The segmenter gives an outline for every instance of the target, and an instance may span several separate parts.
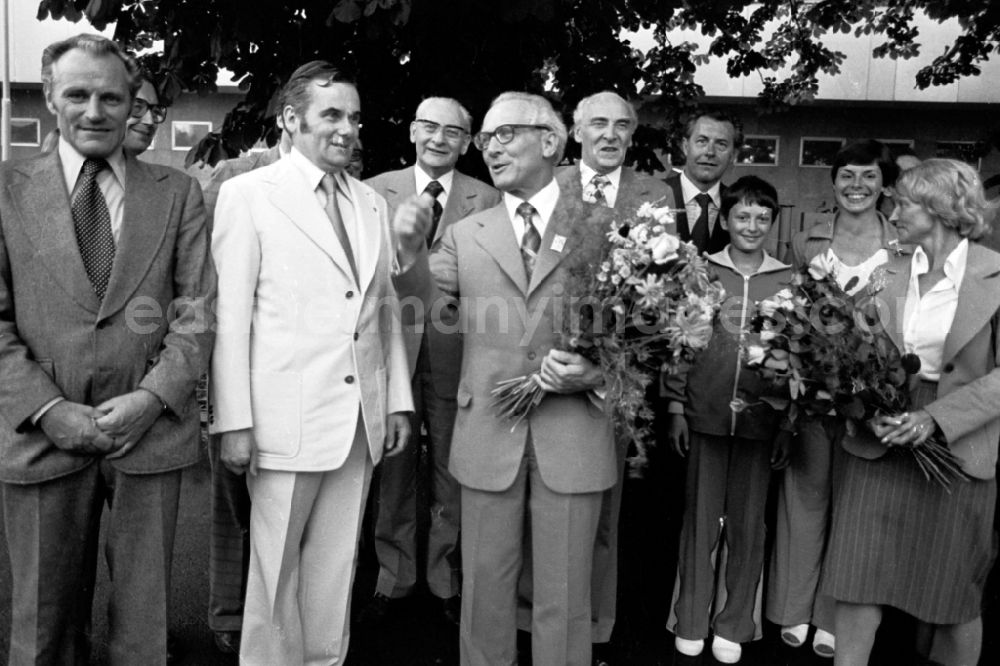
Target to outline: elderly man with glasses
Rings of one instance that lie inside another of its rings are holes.
[[[532,650],[533,664],[591,666],[590,590],[593,547],[604,492],[618,479],[612,428],[598,394],[604,380],[600,369],[576,354],[560,351],[555,319],[561,314],[568,264],[586,234],[605,234],[609,210],[574,199],[561,190],[554,176],[568,137],[563,122],[543,96],[507,92],[495,99],[475,139],[496,186],[503,194],[502,204],[450,226],[428,259],[424,238],[433,218],[426,198],[412,200],[399,208],[394,221],[403,271],[396,280],[420,294],[421,284],[431,280],[457,303],[464,348],[449,469],[461,485],[463,583],[460,640],[461,663],[467,666],[516,664],[516,588],[523,561],[523,545],[530,541],[534,590]],[[498,381],[538,372],[546,395],[522,422],[513,424],[494,415],[491,393]]]
[[[442,613],[450,621],[458,624],[461,582],[458,543],[460,514],[459,487],[447,468],[456,406],[455,399],[462,356],[462,340],[455,327],[455,308],[444,307],[443,295],[437,290],[424,295],[417,309],[424,314],[405,329],[415,407],[412,424],[413,433],[425,431],[430,463],[426,477],[418,478],[419,446],[413,446],[381,464],[378,511],[375,532],[375,548],[380,567],[374,598],[363,612],[361,621],[372,625],[384,619],[394,600],[411,595],[418,581],[417,484],[427,483],[430,502],[430,517],[427,536],[426,581],[431,594],[440,601]],[[417,158],[413,166],[381,174],[365,182],[387,200],[390,212],[411,197],[424,192],[433,199],[431,224],[424,242],[429,249],[438,246],[447,228],[469,215],[495,206],[500,201],[497,190],[454,169],[470,144],[471,117],[468,111],[455,99],[432,97],[420,103],[409,130]],[[398,294],[404,299],[422,296],[404,292]]]

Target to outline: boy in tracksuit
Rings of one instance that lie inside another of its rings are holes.
[[[754,315],[755,304],[787,286],[791,278],[791,267],[767,255],[762,246],[779,213],[776,188],[760,178],[746,175],[723,192],[719,221],[729,233],[730,243],[724,249],[707,257],[710,269],[724,285],[728,297],[715,322],[710,343],[686,369],[665,379],[665,392],[669,400],[668,440],[677,454],[687,457],[686,501],[677,572],[668,628],[675,633],[677,651],[690,656],[701,654],[707,634],[713,633],[712,654],[720,663],[735,663],[741,658],[741,643],[761,638],[761,596],[765,538],[764,513],[771,470],[787,465],[787,449],[792,433],[780,428],[784,415],[760,400],[770,386],[745,364],[745,326]]]

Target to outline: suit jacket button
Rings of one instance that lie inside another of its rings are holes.
[[[528,360],[535,360],[536,356],[536,352],[530,351],[532,352],[528,352],[527,356]]]
[[[357,341],[359,339],[359,335],[356,331],[353,335],[353,340]]]
[[[348,384],[353,384],[355,380],[355,379],[353,375],[349,375],[345,377],[345,382]]]
[[[946,373],[951,373],[954,369],[954,364],[950,362],[943,367],[943,371]]]
[[[354,292],[352,291],[347,291],[345,295],[346,298],[349,299],[353,298],[354,294]]]

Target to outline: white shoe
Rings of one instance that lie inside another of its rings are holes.
[[[826,658],[833,658],[835,653],[835,636],[828,632],[817,628],[813,640],[813,650],[818,656]]]
[[[801,647],[806,639],[808,634],[809,626],[806,622],[795,626],[785,626],[781,628],[781,639],[788,645],[792,647]]]
[[[702,653],[704,646],[704,640],[691,640],[682,638],[678,636],[679,637],[675,637],[675,647],[677,651],[686,656],[697,656]]]
[[[740,643],[732,642],[717,635],[713,637],[712,646],[712,652],[713,656],[718,662],[726,664],[734,664],[740,661],[742,650]]]

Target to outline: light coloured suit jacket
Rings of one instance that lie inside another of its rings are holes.
[[[66,453],[55,446],[29,418],[50,400],[62,396],[71,401],[94,406],[110,398],[144,387],[159,396],[168,407],[129,454],[112,462],[116,468],[129,473],[153,473],[182,468],[199,460],[199,415],[194,396],[195,383],[207,365],[213,338],[213,316],[210,304],[216,290],[201,190],[192,178],[176,170],[127,158],[123,224],[105,300],[98,300],[82,263],[71,214],[69,198],[57,150],[0,167],[0,415],[0,480],[13,483],[35,483],[63,476],[88,466],[101,457]]]
[[[322,471],[340,468],[350,451],[360,413],[363,417],[372,459],[376,463],[381,459],[387,414],[413,410],[405,354],[398,318],[398,302],[390,277],[394,261],[384,199],[362,183],[348,176],[357,227],[357,248],[360,285],[356,283],[342,247],[323,208],[293,162],[286,159],[231,179],[221,187],[211,247],[219,270],[218,333],[212,365],[211,398],[213,406],[211,429],[215,434],[252,427],[261,468],[291,471]]]
[[[452,398],[456,395],[462,356],[462,341],[457,329],[457,312],[434,284],[426,293],[418,294],[409,292],[401,285],[397,285],[403,306],[404,337],[406,344],[410,373],[414,372],[423,337],[425,335],[433,387],[439,396]],[[473,213],[491,208],[500,202],[500,194],[495,188],[455,170],[450,192],[432,243],[432,249],[440,244],[442,237],[449,226]],[[386,199],[391,220],[397,207],[415,193],[414,166],[403,169],[384,173],[364,181]]]
[[[420,282],[434,278],[443,292],[460,299],[460,321],[464,335],[464,351],[449,469],[458,481],[465,486],[488,491],[501,491],[510,487],[516,477],[530,433],[542,479],[553,491],[569,493],[594,492],[612,487],[617,477],[612,425],[602,409],[584,392],[566,395],[548,393],[527,419],[512,430],[510,422],[495,417],[490,393],[499,381],[538,371],[547,352],[559,343],[554,317],[561,312],[566,274],[562,263],[579,244],[581,231],[572,232],[572,226],[586,225],[584,233],[605,234],[608,228],[608,209],[587,204],[562,193],[546,230],[529,284],[507,209],[502,204],[450,226],[429,262],[424,254],[399,280],[418,292]]]
[[[965,274],[961,285],[955,318],[946,338],[941,376],[938,384],[937,399],[924,407],[941,429],[951,450],[959,459],[965,472],[974,478],[989,479],[995,477],[1000,431],[1000,255],[975,243],[970,243]],[[886,265],[886,286],[874,296],[883,300],[886,331],[898,348],[903,351],[902,318],[910,276],[911,256],[904,254],[892,258]],[[843,447],[857,456],[871,459],[883,456],[887,449],[865,429],[859,428],[857,435],[844,437]]]
[[[658,207],[676,208],[673,191],[663,181],[638,172],[631,168],[623,166],[614,208],[615,212],[621,214],[634,214],[643,203],[648,202]],[[557,178],[560,188],[571,197],[582,200],[583,192],[579,163],[560,169]]]

